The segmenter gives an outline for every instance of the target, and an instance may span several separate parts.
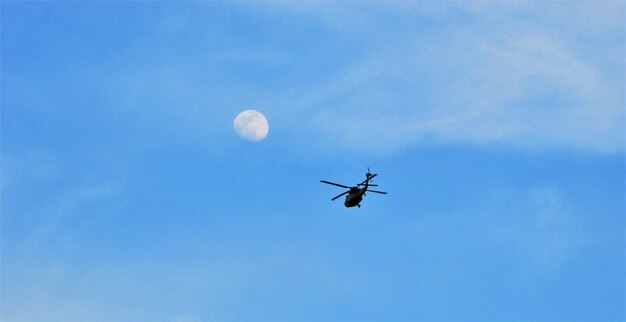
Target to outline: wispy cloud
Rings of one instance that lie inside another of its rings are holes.
[[[2,223],[3,262],[2,267],[2,319],[14,321],[32,321],[47,320],[66,321],[78,319],[85,321],[99,321],[103,313],[95,311],[89,307],[89,300],[84,294],[89,288],[79,280],[81,276],[77,272],[75,255],[82,252],[83,231],[99,227],[109,219],[118,215],[125,206],[125,199],[121,194],[122,188],[119,182],[113,180],[105,181],[86,179],[78,183],[68,183],[60,175],[32,178],[30,172],[41,168],[40,161],[44,161],[43,168],[56,174],[64,173],[58,167],[47,162],[49,156],[42,159],[38,153],[33,155],[19,158],[24,162],[26,172],[21,172],[22,167],[3,166],[3,177],[7,175],[17,181],[3,188]],[[73,293],[76,297],[67,297],[57,292],[60,288]],[[9,157],[12,161],[16,157]],[[95,251],[91,249],[87,253]]]
[[[24,321],[52,320],[57,321],[120,321],[134,318],[142,320],[165,321],[178,320],[185,321],[206,320],[219,321],[243,320],[250,319],[253,314],[264,314],[266,306],[283,306],[290,311],[296,308],[311,310],[309,301],[319,296],[332,299],[355,298],[365,291],[366,280],[358,273],[327,259],[331,255],[318,253],[311,257],[311,245],[303,245],[305,249],[293,249],[284,245],[275,245],[274,252],[258,254],[250,250],[242,252],[240,244],[226,249],[229,256],[212,260],[188,258],[179,260],[172,260],[168,258],[130,258],[83,264],[78,267],[61,261],[47,263],[47,267],[32,266],[22,272],[11,267],[10,275],[17,281],[4,287],[12,296],[2,301],[8,309],[2,314],[7,320]],[[304,311],[313,314],[320,312]]]
[[[532,19],[524,19],[532,11],[525,5],[515,5],[453,6],[447,11],[419,12],[424,23],[406,26],[406,17],[395,12],[354,10],[357,19],[338,19],[376,26],[379,16],[398,18],[399,31],[389,28],[366,41],[385,43],[384,49],[373,48],[368,56],[353,64],[353,68],[344,74],[309,92],[312,99],[304,102],[313,119],[308,130],[318,131],[327,144],[348,148],[386,152],[432,143],[502,144],[531,149],[564,148],[601,153],[623,152],[624,85],[623,76],[608,72],[611,66],[624,66],[624,58],[614,53],[623,51],[624,41],[612,42],[611,38],[621,36],[615,26],[624,22],[618,16],[608,15],[612,21],[594,25],[610,35],[597,45],[604,54],[589,53],[578,33],[585,25],[562,29],[561,25],[583,22],[560,15],[531,14]],[[312,13],[323,17],[322,22],[340,30],[351,29],[355,26],[333,23],[336,12],[326,13],[321,9]],[[582,8],[564,3],[558,8],[580,12]],[[431,25],[427,18],[437,19],[437,26]],[[391,38],[393,42],[384,40],[384,36]]]
[[[239,111],[251,107],[269,114],[272,129],[286,134],[281,138],[298,137],[297,144],[309,148],[343,150],[348,149],[390,153],[429,144],[495,144],[533,150],[566,149],[605,154],[624,151],[624,58],[623,17],[610,13],[623,11],[623,3],[606,2],[601,4],[539,3],[401,3],[393,5],[338,3],[279,3],[236,6],[242,13],[252,7],[268,17],[280,17],[277,30],[253,41],[244,29],[220,35],[215,29],[203,33],[197,21],[184,23],[185,11],[161,12],[155,28],[170,40],[167,49],[148,35],[121,49],[100,65],[86,64],[75,70],[72,80],[101,92],[101,103],[136,120],[144,130],[171,138],[182,137],[205,143],[208,149],[218,150],[224,135],[232,135],[231,121]],[[315,57],[306,50],[317,51],[333,59],[313,68],[321,70],[311,79],[284,71],[307,66]],[[314,45],[286,46],[285,42],[310,35],[310,29],[334,40],[318,43],[337,47],[319,48]],[[177,36],[187,33],[197,41],[190,43]],[[294,31],[285,30],[285,26],[294,23]],[[140,138],[141,142],[149,145],[150,139]],[[201,15],[187,19],[204,19]]]
[[[507,268],[512,275],[522,272],[535,281],[551,278],[573,262],[576,258],[594,247],[594,239],[589,230],[582,229],[581,222],[587,214],[580,212],[573,208],[574,203],[568,195],[559,188],[554,186],[535,186],[522,189],[510,189],[504,188],[488,194],[485,198],[485,207],[473,215],[483,218],[481,222],[483,234],[506,250],[507,255],[512,266]]]
[[[2,191],[5,192],[17,186],[18,188],[23,187],[34,180],[40,180],[58,175],[57,161],[52,153],[39,148],[31,148],[23,147],[16,151],[11,152],[3,150],[1,163],[2,169],[1,175],[2,183]]]
[[[3,231],[3,241],[10,243],[12,250],[20,250],[14,253],[4,255],[7,257],[15,256],[20,257],[38,256],[52,244],[58,244],[71,237],[64,228],[89,225],[96,221],[101,220],[118,212],[124,205],[122,178],[118,176],[104,178],[104,174],[87,173],[77,179],[72,174],[67,165],[62,163],[63,159],[44,149],[23,147],[17,151],[3,151],[2,175],[3,181],[2,221],[7,229]],[[33,200],[33,196],[37,196],[37,200]]]

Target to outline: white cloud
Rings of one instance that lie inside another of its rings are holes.
[[[2,150],[2,158],[1,162],[2,170],[1,176],[2,186],[2,190],[5,194],[8,190],[17,186],[23,187],[34,180],[40,180],[58,175],[57,162],[55,156],[51,153],[35,147],[24,147],[12,152]]]
[[[522,272],[526,275],[541,279],[552,277],[582,254],[588,251],[599,241],[581,226],[581,213],[572,207],[572,199],[558,187],[552,186],[536,186],[523,189],[512,189],[502,188],[487,194],[484,199],[488,201],[488,208],[480,210],[490,213],[483,217],[484,234],[494,242],[508,250],[507,256],[510,256],[511,263],[517,263],[510,268],[517,273]]]
[[[101,173],[101,169],[85,174],[75,183],[72,174],[74,170],[53,152],[35,147],[24,147],[11,151],[3,151],[2,160],[2,180],[3,208],[2,217],[3,223],[13,228],[3,234],[3,241],[11,244],[11,248],[19,256],[26,258],[34,256],[54,243],[63,244],[72,237],[65,229],[69,226],[85,227],[116,213],[125,206],[126,200],[122,193],[123,187],[121,177],[112,178]]]
[[[238,73],[242,66],[265,66],[270,78],[284,78],[290,71],[280,69],[308,64],[293,44],[269,41],[265,43],[248,43],[245,34],[217,49],[211,39],[233,38],[216,28],[206,38],[186,24],[170,24],[166,14],[159,31],[172,37],[186,30],[199,37],[198,44],[181,43],[195,52],[187,59],[179,60],[180,53],[172,48],[162,48],[144,39],[113,56],[104,72],[101,65],[86,67],[73,76],[97,90],[110,107],[128,115],[134,125],[126,136],[146,146],[163,144],[179,138],[202,145],[216,153],[228,148],[224,138],[233,136],[231,121],[242,109],[254,108],[263,111],[272,123],[273,139],[294,140],[296,145],[319,150],[357,150],[392,153],[426,144],[464,144],[508,146],[532,150],[567,149],[596,153],[624,152],[624,58],[623,17],[613,12],[623,12],[623,3],[468,3],[445,4],[421,3],[377,4],[329,3],[296,3],[254,4],[255,13],[282,17],[280,27],[293,25],[297,35],[337,36],[337,43],[356,44],[355,54],[345,57],[337,56],[337,61],[315,80],[301,79],[292,87],[279,81],[277,87],[259,83],[258,77]],[[334,48],[322,48],[319,53],[333,58]],[[172,19],[181,22],[187,13],[177,12]],[[151,61],[138,53],[145,51],[155,54]],[[161,134],[167,140],[154,140],[155,134]],[[249,5],[237,5],[243,11]]]
[[[322,296],[335,299],[354,298],[365,292],[367,280],[335,258],[329,262],[328,256],[338,256],[327,252],[311,254],[304,249],[282,245],[276,246],[271,254],[259,254],[253,250],[241,252],[240,245],[234,245],[225,252],[226,257],[197,259],[187,258],[173,261],[168,258],[128,258],[120,260],[97,261],[80,265],[58,262],[46,263],[46,267],[32,266],[25,270],[17,270],[13,264],[10,274],[18,282],[5,285],[4,307],[3,318],[9,321],[101,321],[148,320],[152,321],[245,320],[253,313],[264,312],[266,307],[280,307],[292,310],[292,306],[310,307],[298,297]],[[287,312],[273,312],[275,317]]]
[[[372,43],[382,43],[381,48],[374,48],[368,57],[357,63],[350,72],[331,80],[323,86],[311,90],[303,102],[313,119],[307,131],[317,131],[325,139],[322,144],[357,150],[370,150],[386,153],[423,144],[442,143],[499,144],[531,149],[565,148],[598,153],[614,153],[624,151],[624,57],[612,53],[623,52],[624,43],[601,42],[593,55],[577,35],[584,25],[562,28],[564,24],[583,22],[560,15],[543,13],[541,4],[529,6],[460,6],[459,10],[470,16],[463,19],[448,16],[448,12],[435,13],[443,25],[434,27],[426,25],[431,33],[425,34],[406,26],[402,19],[396,24],[407,28],[398,30],[382,26],[394,40],[400,35],[399,41],[371,40]],[[594,36],[600,29],[615,34],[614,24],[621,24],[623,19],[611,15],[612,23],[594,24]],[[381,14],[373,10],[363,24],[377,25],[376,20]],[[581,12],[585,7],[561,4],[557,9]],[[607,66],[621,66],[622,73],[617,76],[609,72]],[[335,20],[315,10],[313,15],[322,15],[324,23]],[[356,10],[360,18],[354,21],[363,21],[364,10]],[[330,25],[341,30],[358,27]],[[548,9],[555,11],[555,5],[548,5]],[[589,19],[594,21],[598,18],[593,14]]]

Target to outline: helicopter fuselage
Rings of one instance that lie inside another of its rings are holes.
[[[366,190],[367,190],[367,187],[363,187],[365,188],[356,189],[348,194],[345,199],[344,204],[346,207],[350,207],[359,206],[360,208],[360,203],[362,200]]]

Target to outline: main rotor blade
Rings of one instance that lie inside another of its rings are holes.
[[[376,184],[368,184],[368,186],[371,186],[369,187],[374,186],[379,186]],[[363,182],[362,184],[358,184],[358,186],[364,186],[365,185]]]
[[[369,190],[368,188],[367,192],[372,192],[382,194],[387,194],[387,192],[380,191],[374,190]]]
[[[327,181],[323,180],[320,181],[320,182],[332,185],[338,186],[344,188],[350,189],[352,187],[350,187],[343,185]]]
[[[370,182],[375,176],[376,178],[377,174],[374,174],[372,175],[367,179],[363,181],[362,181],[360,185],[364,185],[365,182],[369,180]]]
[[[331,199],[333,201],[342,196],[350,192],[350,190],[349,190],[345,192],[341,194],[340,194],[335,197]]]

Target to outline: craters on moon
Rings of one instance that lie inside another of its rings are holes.
[[[246,140],[254,142],[262,140],[268,135],[269,129],[269,125],[265,116],[261,113],[255,110],[245,110],[237,115],[233,123],[235,131],[240,137]]]

